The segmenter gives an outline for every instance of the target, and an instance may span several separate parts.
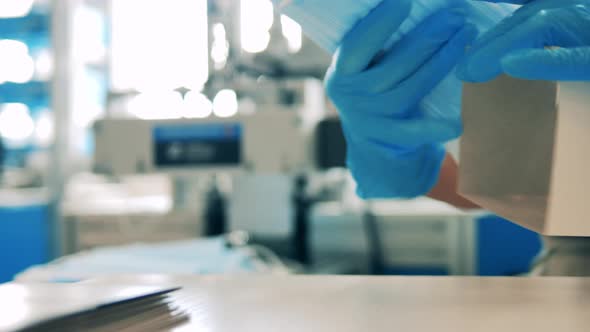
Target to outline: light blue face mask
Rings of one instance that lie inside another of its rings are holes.
[[[277,8],[300,24],[307,36],[328,52],[334,53],[346,33],[362,18],[366,16],[371,10],[380,4],[383,0],[273,0]],[[516,7],[514,5],[479,2],[468,0],[414,0],[410,18],[403,24],[398,32],[391,37],[389,44],[393,44],[416,26],[425,18],[441,8],[452,6],[464,6],[472,23],[476,24],[480,31],[484,32],[514,11]],[[454,75],[450,75],[422,101],[422,108],[427,116],[449,120],[457,120],[460,116],[461,94],[461,83]]]
[[[59,282],[75,282],[105,276],[125,274],[177,274],[181,275],[202,274],[229,274],[286,272],[287,270],[279,259],[267,249],[250,246],[228,248],[224,237],[169,242],[154,244],[136,244],[112,247],[97,248],[92,250],[67,256],[43,266],[33,267],[18,275],[17,279],[24,281]],[[261,259],[262,254],[265,259]]]

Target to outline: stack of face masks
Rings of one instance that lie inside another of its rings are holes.
[[[355,24],[384,0],[273,0],[281,11],[299,23],[308,37],[330,53],[336,50],[344,36],[353,28]],[[514,11],[516,7],[514,5],[479,2],[468,0],[413,0],[412,11],[409,18],[391,38],[389,44],[393,44],[419,24],[422,20],[440,9],[452,6],[465,8],[470,22],[474,23],[482,32],[487,30]],[[422,109],[429,116],[454,121],[460,117],[461,93],[461,83],[454,75],[450,75],[422,101]]]
[[[282,264],[269,250],[255,246],[248,246],[228,248],[226,240],[222,237],[149,244],[135,244],[119,246],[98,248],[64,257],[45,265],[30,268],[16,276],[16,280],[27,282],[73,282],[121,274],[149,274],[158,273],[187,275],[196,274],[204,274],[285,273],[289,271]]]

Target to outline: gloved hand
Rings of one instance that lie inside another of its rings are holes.
[[[590,80],[590,0],[490,0],[490,2],[502,2],[527,3],[508,18],[477,40],[458,69],[457,74],[462,80],[474,82],[488,81],[503,73],[516,77],[526,79],[559,80]]]
[[[430,17],[385,52],[383,48],[390,37],[408,16],[411,8],[411,0],[386,0],[349,32],[334,56],[334,61],[327,74],[326,85],[328,94],[340,112],[348,147],[347,163],[357,183],[359,195],[364,198],[406,198],[418,196],[427,193],[436,182],[445,153],[443,143],[459,136],[463,130],[460,121],[447,121],[426,117],[418,103],[453,69],[464,54],[465,48],[477,35],[476,27],[465,23],[464,11],[459,8],[441,10]]]

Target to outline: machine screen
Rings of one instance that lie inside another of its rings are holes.
[[[201,124],[166,125],[156,126],[153,130],[154,154],[155,167],[189,167],[210,166],[240,166],[242,159],[242,148],[241,144],[243,131],[241,124],[229,123],[222,123],[212,124],[205,123]]]

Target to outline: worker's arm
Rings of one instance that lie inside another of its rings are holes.
[[[441,169],[438,182],[428,195],[428,197],[445,202],[459,208],[466,209],[474,209],[479,208],[479,206],[458,194],[458,167],[457,163],[450,154],[447,154]]]

